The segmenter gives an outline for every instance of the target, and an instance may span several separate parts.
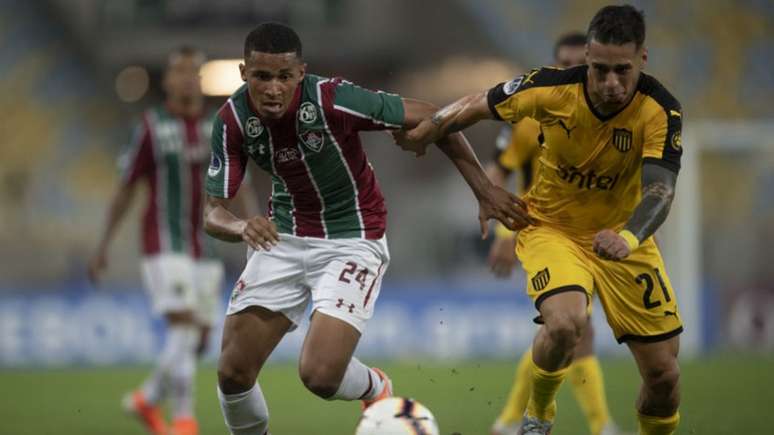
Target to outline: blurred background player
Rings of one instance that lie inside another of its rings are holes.
[[[109,245],[132,202],[138,185],[144,183],[149,191],[142,221],[143,281],[155,313],[163,316],[166,322],[166,334],[164,344],[153,371],[142,386],[125,397],[124,405],[127,410],[137,415],[151,434],[196,435],[199,428],[193,412],[193,381],[196,365],[196,354],[204,351],[210,327],[214,321],[223,275],[222,265],[212,258],[203,258],[206,243],[202,232],[203,179],[209,156],[209,141],[212,123],[204,111],[204,101],[200,85],[200,69],[205,59],[203,52],[187,46],[170,53],[162,82],[166,97],[164,104],[146,111],[135,131],[131,144],[120,162],[123,174],[108,211],[106,224],[96,252],[89,265],[89,278],[95,283],[107,265]],[[165,398],[171,401],[172,425],[168,430],[160,405]]]
[[[359,139],[362,131],[412,127],[435,110],[435,106],[393,94],[370,91],[338,78],[330,79],[306,73],[301,40],[292,28],[278,23],[261,23],[245,37],[243,62],[239,67],[244,85],[234,93],[218,112],[213,130],[211,162],[207,174],[207,199],[205,209],[205,228],[209,234],[228,242],[245,242],[254,250],[232,292],[223,331],[222,348],[218,365],[218,395],[227,427],[233,435],[263,435],[269,432],[269,412],[263,393],[256,380],[264,364],[286,333],[297,327],[311,302],[311,322],[301,350],[298,369],[301,380],[310,392],[327,400],[362,401],[364,407],[392,394],[392,383],[383,371],[363,365],[353,354],[374,309],[390,259],[386,238],[386,208],[380,187]],[[516,228],[526,225],[523,204],[511,194],[491,184],[463,135],[440,138],[439,145],[455,164],[477,196],[482,231],[485,235],[489,216],[497,216]],[[272,176],[271,214],[242,219],[227,210],[244,177],[248,158]]]
[[[593,349],[594,331],[590,320],[578,344],[568,375],[575,396],[586,417],[591,435],[610,435],[619,433],[608,409],[601,367]],[[503,127],[496,143],[495,159],[487,165],[486,172],[495,185],[504,186],[515,171],[521,176],[519,194],[524,194],[532,186],[540,155],[540,124],[532,118],[526,118],[511,126]],[[506,403],[492,428],[492,435],[509,435],[517,433],[529,398],[529,380],[531,376],[531,350],[527,350],[519,361],[513,383]],[[510,276],[518,261],[515,251],[516,245],[515,234],[500,224],[496,224],[496,236],[489,253],[489,263],[494,274],[502,278]],[[579,32],[570,32],[561,36],[554,45],[554,63],[557,67],[566,68],[585,63],[586,34]]]

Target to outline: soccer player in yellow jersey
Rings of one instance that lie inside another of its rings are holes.
[[[565,377],[588,318],[588,303],[593,292],[598,293],[609,324],[619,342],[627,344],[638,366],[643,381],[636,404],[640,435],[672,435],[678,426],[679,385],[678,348],[682,324],[673,291],[653,235],[666,218],[673,199],[682,150],[680,141],[682,114],[678,101],[654,78],[642,72],[647,59],[644,16],[629,4],[602,7],[591,21],[587,34],[586,65],[567,69],[541,68],[484,92],[461,98],[407,132],[395,134],[397,142],[405,149],[423,154],[427,143],[488,118],[516,122],[526,117],[539,121],[544,139],[536,182],[525,197],[533,223],[518,233],[517,254],[527,274],[527,288],[545,326],[537,331],[532,350],[532,377],[530,397],[519,434],[527,435],[549,434],[556,414],[555,395]]]
[[[574,357],[567,374],[578,402],[586,417],[591,435],[614,435],[621,434],[612,420],[607,404],[601,368],[593,349],[593,327],[589,321],[574,351]],[[525,118],[512,126],[504,127],[497,139],[495,159],[487,166],[487,173],[495,185],[503,186],[514,172],[521,176],[521,192],[525,192],[532,186],[540,155],[540,124],[532,118]],[[506,403],[491,430],[491,435],[516,435],[529,398],[532,353],[528,349],[518,362],[514,381]],[[489,261],[493,272],[500,277],[510,276],[517,263],[515,234],[499,223],[496,228],[496,238],[490,250]],[[579,32],[570,32],[560,36],[554,47],[554,62],[557,67],[566,68],[585,63],[586,34]]]

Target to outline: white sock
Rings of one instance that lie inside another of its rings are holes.
[[[175,402],[175,416],[179,415],[176,410],[181,407],[181,414],[188,416],[192,415],[192,388],[195,365],[196,328],[188,325],[173,325],[167,328],[164,346],[160,354],[156,367],[150,377],[146,380],[141,388],[146,400],[150,403],[155,404],[171,395]]]
[[[264,435],[268,434],[268,428],[269,414],[267,405],[262,392],[257,382],[252,389],[242,393],[230,394],[224,394],[218,386],[217,392],[225,422],[232,435]]]
[[[383,381],[376,372],[362,363],[357,358],[352,357],[347,367],[345,374],[337,391],[329,400],[372,400],[380,394],[385,386]]]
[[[196,366],[196,347],[198,343],[198,328],[194,326],[186,326],[184,327],[175,327],[169,338],[173,343],[175,357],[174,362],[169,369],[169,396],[172,402],[172,413],[174,419],[193,417],[194,381]]]

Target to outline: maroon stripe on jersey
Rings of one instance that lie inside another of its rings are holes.
[[[184,153],[184,156],[191,155],[191,159],[185,158],[189,163],[190,179],[190,229],[191,255],[195,258],[199,258],[202,253],[202,248],[200,236],[201,232],[202,219],[203,177],[203,165],[198,154],[201,142],[199,125],[201,120],[198,118],[185,118],[186,147],[190,153]]]
[[[226,166],[227,172],[226,176],[228,181],[224,194],[226,198],[232,198],[236,193],[243,179],[247,162],[247,156],[240,145],[243,143],[243,137],[237,120],[229,104],[224,104],[218,113],[218,115],[224,123],[226,128],[226,137],[223,138],[225,143],[224,158],[226,161],[222,162]]]
[[[294,209],[293,214],[296,226],[295,235],[302,237],[312,237],[325,238],[325,233],[321,217],[322,204],[305,163],[300,158],[286,162],[274,161],[274,166],[277,173],[284,181],[288,191],[292,197]],[[278,120],[267,122],[271,136],[275,155],[279,150],[286,149],[300,150],[296,130],[296,113],[300,102],[301,90],[300,84],[296,91],[294,98],[283,117]]]
[[[155,146],[150,130],[150,123],[147,112],[143,118],[144,127],[147,135],[147,143],[143,143],[143,149],[147,149],[148,156],[143,157],[149,166],[146,168],[148,188],[149,192],[148,199],[142,222],[142,250],[144,255],[151,255],[159,253],[161,249],[158,202],[159,198],[158,173],[154,153]]]
[[[345,127],[350,124],[347,119],[348,114],[337,111],[333,108],[336,86],[339,80],[334,80],[321,86],[322,99],[327,121],[332,124],[330,129],[338,144],[357,186],[357,204],[361,214],[366,239],[376,240],[382,238],[386,230],[386,218],[387,212],[383,196],[374,172],[368,161],[359,136],[356,131],[350,131]]]

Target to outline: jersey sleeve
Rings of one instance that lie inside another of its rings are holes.
[[[207,171],[206,190],[210,196],[221,198],[231,198],[235,196],[244,177],[247,164],[247,157],[243,147],[244,138],[242,133],[241,126],[233,110],[231,101],[227,101],[217,114],[213,124],[211,147],[211,160]]]
[[[498,84],[487,92],[487,102],[492,113],[496,119],[515,123],[526,117],[539,119],[540,106],[542,98],[547,92],[542,88],[548,80],[551,68],[539,68],[522,75],[510,81]]]
[[[347,81],[340,81],[335,88],[335,92],[333,109],[339,113],[346,129],[354,131],[396,129],[403,126],[405,114],[402,100],[399,95],[378,91],[374,91],[363,88]]]
[[[143,116],[143,120],[137,124],[133,130],[132,137],[126,151],[122,153],[118,160],[118,165],[121,176],[121,182],[128,185],[133,184],[154,170],[155,166],[155,162],[151,134],[147,118]]]
[[[681,141],[682,119],[682,110],[680,104],[674,99],[661,106],[663,110],[658,111],[644,126],[643,163],[654,163],[678,173],[681,165],[682,146]]]

